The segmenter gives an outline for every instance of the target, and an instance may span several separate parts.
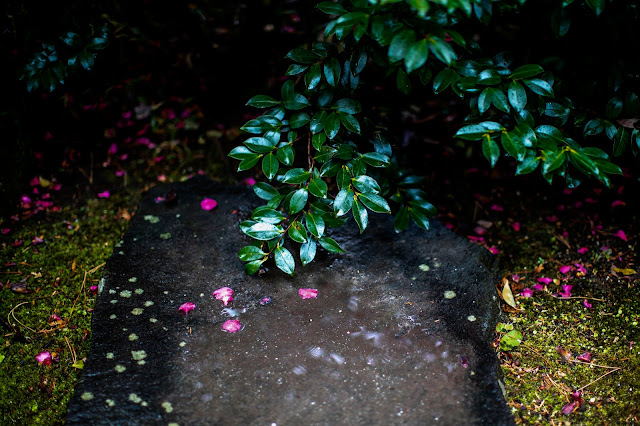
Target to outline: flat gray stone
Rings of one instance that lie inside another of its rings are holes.
[[[75,395],[68,408],[67,424],[178,424],[182,425],[421,424],[514,424],[499,385],[499,365],[490,344],[500,312],[494,286],[497,279],[491,254],[433,221],[430,233],[414,228],[396,235],[389,215],[370,215],[371,226],[360,236],[354,224],[331,234],[348,252],[337,256],[320,250],[315,262],[305,267],[297,265],[295,277],[288,277],[274,267],[263,276],[246,276],[236,252],[249,242],[236,227],[260,202],[248,188],[222,186],[200,176],[184,183],[154,188],[145,196],[128,230],[107,265],[93,318],[93,346]],[[211,292],[224,286],[234,289],[234,299],[226,308]],[[220,325],[233,316],[244,325],[237,333],[225,333]],[[205,196],[218,200],[218,206],[210,211],[201,210],[200,202]],[[317,298],[303,300],[298,294],[298,288],[317,288]],[[155,200],[172,189],[178,197],[173,206]],[[186,316],[177,309],[186,301],[197,304]],[[269,296],[273,302],[263,306],[259,302]]]

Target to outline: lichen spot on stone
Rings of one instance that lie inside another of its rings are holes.
[[[128,281],[133,283],[137,281],[137,277],[132,277],[128,279]]]
[[[165,410],[167,413],[171,413],[173,410],[172,404],[170,402],[166,401],[161,404],[161,405]]]
[[[468,321],[472,322],[476,321],[477,318],[473,315],[470,315],[467,317]]]
[[[165,291],[167,290],[163,291],[163,294],[167,295],[169,292],[170,291]]]
[[[184,342],[180,342],[179,346],[182,347],[186,346],[186,342],[182,341]]]
[[[110,352],[106,354],[106,358],[109,359],[114,359],[114,353]]]
[[[131,333],[128,337],[128,338],[130,341],[134,341],[138,339],[138,337],[135,333]]]
[[[142,401],[144,402],[141,402],[141,406],[146,407],[148,406],[148,403],[146,401]]]
[[[142,314],[144,310],[143,308],[134,308],[131,312],[132,314],[137,316]]]
[[[200,297],[204,297],[205,295],[206,294],[202,293],[201,292]]]
[[[114,370],[118,373],[123,373],[126,369],[126,367],[122,365],[116,365],[114,368]]]
[[[149,307],[154,305],[154,302],[152,301],[146,301],[144,304],[145,307]]]
[[[107,406],[111,407],[115,406],[115,402],[111,399],[106,399],[105,401],[107,405]]]
[[[157,323],[155,322],[159,321],[155,318],[150,318],[149,321],[153,323]]]
[[[160,238],[166,240],[171,238],[171,233],[163,233],[159,235]]]
[[[131,351],[132,357],[134,360],[138,361],[143,359],[147,357],[146,351],[142,350],[138,351]]]
[[[129,396],[129,400],[133,402],[138,404],[142,402],[142,399],[134,393],[131,393]]]
[[[138,365],[142,365],[141,366],[146,364],[146,361],[145,360],[141,360],[137,362]]]
[[[81,395],[81,399],[85,401],[89,401],[93,399],[94,397],[93,393],[89,392],[85,392]]]
[[[128,290],[124,290],[120,292],[120,296],[124,298],[130,298],[132,294],[132,292]]]
[[[126,254],[122,251],[119,251],[118,253],[119,255],[123,255]]]
[[[113,314],[108,318],[112,319],[112,320],[117,318],[118,317],[114,314]]]
[[[144,220],[154,224],[158,223],[160,220],[161,219],[157,216],[151,215],[145,215],[144,218]]]
[[[110,289],[109,292],[109,294],[116,294],[116,290],[112,289]]]
[[[118,303],[118,300],[114,299],[109,302],[112,304],[114,304]]]
[[[145,293],[143,292],[145,291],[141,288],[138,288],[133,291],[138,295]]]
[[[448,290],[444,292],[444,297],[447,299],[452,299],[456,297],[456,293],[455,292],[451,290]]]
[[[421,264],[418,266],[421,271],[426,272],[430,270],[430,267],[428,265],[424,264]]]
[[[438,268],[442,265],[438,262],[434,262],[433,266],[436,268]]]
[[[168,426],[179,426],[179,424],[174,422],[170,423],[169,422]]]

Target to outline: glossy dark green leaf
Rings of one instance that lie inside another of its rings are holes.
[[[274,143],[270,140],[266,138],[262,137],[251,137],[243,142],[248,148],[255,152],[262,153],[268,153],[272,151],[276,148],[276,143]]]
[[[287,76],[291,76],[300,74],[304,72],[308,69],[308,66],[304,65],[296,64],[291,64],[285,74]]]
[[[357,75],[361,73],[365,68],[368,61],[368,56],[365,50],[359,50],[352,53],[351,62],[351,69],[352,75]]]
[[[416,209],[409,208],[409,214],[411,218],[419,227],[423,229],[428,230],[430,229],[429,218],[422,212]]]
[[[237,172],[238,171],[244,171],[253,168],[260,160],[262,156],[262,155],[258,154],[254,154],[254,156],[252,157],[247,157],[243,159],[242,160],[239,164]]]
[[[640,113],[640,99],[635,92],[629,92],[626,97],[624,105],[624,111],[627,116],[637,116],[638,113]]]
[[[427,0],[409,0],[409,3],[412,8],[413,9],[417,12],[420,17],[424,18],[429,10],[429,4]]]
[[[266,206],[262,206],[255,209],[252,214],[251,219],[257,222],[261,222],[270,223],[276,225],[281,223],[286,218],[283,214],[276,210],[272,208]]]
[[[359,201],[354,201],[352,208],[352,213],[355,220],[360,230],[361,235],[368,225],[368,213],[366,209]]]
[[[289,184],[300,184],[305,182],[310,178],[310,174],[307,170],[300,168],[295,168],[286,172],[283,179],[283,182]]]
[[[545,106],[544,114],[550,117],[556,118],[560,118],[568,116],[569,112],[568,108],[556,102],[547,102]]]
[[[396,85],[399,91],[405,94],[409,94],[411,90],[411,83],[409,78],[406,72],[402,68],[398,68],[396,75]]]
[[[296,62],[304,64],[312,64],[320,60],[320,56],[313,52],[307,49],[303,48],[297,48],[290,51],[285,57],[290,59]]]
[[[311,119],[309,115],[305,112],[297,112],[299,113],[294,113],[291,117],[290,121],[290,125],[292,129],[296,129],[304,126],[309,123]]]
[[[308,237],[307,232],[304,226],[298,221],[293,221],[290,226],[288,232],[289,237],[294,241],[300,243],[305,243],[308,241]]]
[[[363,12],[350,12],[340,16],[337,20],[337,25],[343,27],[351,27],[360,23],[368,16]]]
[[[338,115],[343,126],[349,131],[356,134],[360,134],[360,125],[357,119],[353,115],[345,113],[339,112],[338,111]]]
[[[306,188],[301,188],[294,192],[290,200],[289,207],[289,214],[295,214],[303,210],[307,204],[308,196],[308,192]]]
[[[337,113],[333,112],[327,116],[324,120],[324,129],[325,133],[330,140],[334,139],[337,135],[339,131],[340,127],[340,118]]]
[[[405,64],[408,74],[415,70],[419,68],[427,62],[429,53],[429,45],[426,39],[422,39],[417,41],[411,45],[404,57]]]
[[[535,133],[538,140],[546,140],[552,142],[556,144],[562,144],[565,140],[564,136],[560,130],[554,126],[548,125],[542,125],[535,128]]]
[[[256,119],[253,119],[244,124],[241,128],[243,131],[254,134],[261,134],[273,130],[277,128],[281,125],[281,121],[275,117],[267,116],[262,116]]]
[[[520,161],[524,159],[526,152],[526,148],[521,137],[515,132],[503,132],[501,136],[501,143],[506,152],[513,157]]]
[[[245,273],[248,275],[252,275],[256,273],[260,268],[266,259],[258,259],[260,260],[255,260],[247,263],[244,267]]]
[[[496,89],[490,88],[485,88],[479,96],[477,105],[479,110],[480,114],[483,114],[490,108],[492,100],[492,92]]]
[[[251,106],[258,108],[268,108],[276,106],[280,104],[280,102],[273,98],[269,96],[263,95],[258,95],[253,97],[248,101],[246,105]]]
[[[314,114],[311,120],[310,125],[310,129],[312,133],[314,135],[318,133],[324,129],[324,119],[325,121],[327,115],[326,111],[321,111],[315,114]]]
[[[428,67],[423,67],[419,69],[418,73],[421,83],[425,86],[427,85],[433,76],[433,71]]]
[[[622,169],[618,166],[612,163],[608,160],[600,158],[596,158],[590,157],[597,167],[602,173],[622,175],[623,174]]]
[[[325,227],[325,222],[322,216],[307,212],[305,212],[305,218],[307,230],[313,235],[318,238],[322,237],[324,235]]]
[[[598,17],[602,13],[605,7],[605,0],[586,0],[586,3],[596,14]]]
[[[378,194],[380,191],[380,187],[377,181],[369,176],[361,175],[351,180],[353,185],[358,191],[366,193],[371,193]]]
[[[358,199],[364,206],[373,211],[379,213],[390,213],[390,208],[387,201],[382,197],[376,194],[370,193],[362,193],[358,195]]]
[[[455,83],[459,80],[459,76],[456,72],[452,70],[447,68],[439,72],[436,76],[433,81],[433,89],[436,94],[443,92],[446,88]]]
[[[623,107],[623,100],[617,97],[612,97],[607,104],[605,110],[605,114],[607,118],[612,120],[618,117],[622,111]]]
[[[320,178],[311,179],[309,183],[308,189],[311,194],[319,198],[325,198],[327,194],[328,188],[326,183]]]
[[[409,29],[405,29],[397,33],[393,38],[391,43],[389,47],[388,56],[390,62],[397,62],[403,60],[409,51],[411,47],[415,41],[415,32]]]
[[[528,88],[535,93],[542,96],[549,97],[553,97],[554,93],[551,85],[547,81],[540,79],[525,79],[523,81]]]
[[[362,155],[362,159],[368,164],[374,167],[386,167],[390,165],[390,160],[388,156],[377,152],[370,152]]]
[[[408,205],[413,209],[419,210],[426,216],[430,218],[437,216],[437,209],[432,204],[425,200],[421,198],[416,198],[409,201]]]
[[[271,200],[274,197],[280,195],[278,190],[269,184],[264,182],[256,182],[253,186],[254,193],[260,198],[267,201]]]
[[[326,140],[326,135],[323,133],[319,133],[312,136],[312,145],[316,150],[320,150],[321,146],[322,147]]]
[[[303,266],[305,266],[311,262],[315,258],[316,252],[316,243],[314,239],[309,239],[306,243],[302,244],[300,248],[300,258]]]
[[[500,110],[506,113],[510,113],[510,106],[507,97],[503,91],[499,89],[493,89],[492,93],[492,97],[491,101],[494,106]]]
[[[500,124],[496,122],[489,121],[485,121],[480,123],[465,126],[458,130],[458,131],[454,136],[462,139],[469,140],[480,140],[485,133],[492,133],[501,132],[506,129]]]
[[[340,81],[341,69],[341,65],[335,57],[332,57],[324,63],[324,71],[325,79],[330,86],[336,87]]]
[[[489,161],[492,168],[494,167],[498,160],[500,156],[500,150],[498,145],[493,138],[489,137],[490,136],[485,136],[482,141],[482,151],[485,158]]]
[[[526,123],[520,123],[513,129],[514,138],[518,138],[524,147],[531,148],[536,146],[537,141],[537,137],[535,131]]]
[[[288,166],[292,166],[294,159],[294,152],[293,148],[289,145],[285,145],[276,150],[276,155],[278,159],[283,165]]]
[[[314,157],[315,160],[321,163],[324,163],[328,161],[332,158],[334,157],[337,152],[338,151],[330,146],[324,145]],[[328,176],[330,175],[325,175]]]
[[[312,90],[316,88],[321,81],[322,75],[321,67],[320,63],[315,63],[317,64],[312,65],[309,69],[305,74],[304,79],[305,84],[308,90]]]
[[[587,156],[580,152],[569,150],[569,160],[579,171],[588,176],[598,177],[600,174],[599,170],[593,160]]]
[[[338,172],[336,176],[336,182],[339,189],[343,189],[348,190],[351,184],[351,180],[352,176],[349,169],[346,165],[343,165]]]
[[[344,98],[335,102],[334,107],[337,111],[339,111],[350,114],[356,114],[361,112],[362,110],[361,104],[357,101],[353,99],[348,98]]]
[[[284,99],[283,102],[284,107],[289,110],[296,111],[304,108],[310,106],[310,102],[306,97],[299,93],[295,93],[288,99]]]
[[[275,263],[278,268],[284,272],[289,275],[293,275],[295,268],[295,262],[293,257],[289,250],[283,247],[278,246],[275,250],[274,255]]]
[[[336,241],[331,238],[327,237],[321,237],[318,241],[323,248],[328,251],[334,253],[343,253],[345,252],[339,245]]]
[[[544,72],[544,69],[540,65],[534,64],[527,64],[517,68],[510,74],[508,78],[515,80],[530,78],[540,74]]]
[[[496,70],[489,68],[491,69],[486,69],[480,72],[476,78],[476,84],[488,86],[495,85],[499,84],[501,80],[501,77]]]
[[[394,218],[394,226],[395,232],[401,232],[405,230],[409,227],[410,221],[410,215],[409,211],[407,207],[403,206],[396,214]]]
[[[259,248],[255,246],[250,245],[244,247],[239,251],[238,256],[242,261],[253,261],[261,259],[268,255]]]
[[[247,147],[241,145],[234,148],[228,155],[230,157],[238,160],[242,160],[246,158],[253,158],[255,157],[255,153],[247,148]]]
[[[530,173],[534,171],[538,166],[540,160],[535,154],[527,155],[524,160],[518,163],[516,170],[515,175],[522,175]]]
[[[324,13],[330,15],[341,15],[347,12],[341,4],[330,1],[324,1],[315,6]]]
[[[353,191],[346,189],[341,189],[334,199],[334,210],[337,216],[342,216],[346,214],[351,210],[353,203],[354,199],[354,195]]]
[[[562,149],[558,151],[550,153],[546,156],[545,160],[542,165],[542,173],[547,174],[552,172],[561,167],[565,164],[566,160],[566,152]]]
[[[257,222],[248,228],[241,230],[248,236],[257,240],[266,241],[275,238],[279,237],[284,231],[281,226],[275,225],[270,223],[262,222]]]
[[[523,86],[518,82],[514,80],[510,84],[508,90],[508,98],[511,105],[516,111],[520,111],[526,107],[527,101],[527,97],[526,92]]]
[[[269,153],[263,157],[262,164],[262,170],[269,181],[274,178],[277,173],[279,168],[279,162],[277,158],[273,153]]]
[[[440,61],[447,65],[451,65],[456,58],[455,52],[449,43],[438,37],[431,37],[429,40],[429,46],[430,50],[436,57]]]
[[[613,156],[618,157],[622,155],[626,152],[629,147],[630,143],[630,134],[631,134],[630,130],[622,126],[620,126],[617,130],[614,137],[613,150]]]

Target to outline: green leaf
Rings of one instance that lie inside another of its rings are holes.
[[[320,178],[316,178],[310,180],[308,187],[308,191],[313,195],[319,198],[325,198],[327,194],[328,188],[327,184]]]
[[[350,114],[356,114],[361,112],[362,110],[361,104],[357,100],[347,98],[343,98],[335,102],[334,107],[337,111],[339,111]]]
[[[312,133],[314,135],[318,133],[323,130],[324,126],[324,119],[325,121],[327,115],[326,111],[323,110],[315,114],[314,115],[311,120],[310,125],[310,129]]]
[[[304,77],[305,84],[308,90],[312,90],[316,88],[320,82],[322,77],[321,67],[320,63],[315,63],[317,64],[312,65],[306,73]]]
[[[411,89],[411,85],[410,80],[406,72],[402,68],[398,68],[396,76],[396,85],[399,90],[405,94],[409,94]]]
[[[537,167],[540,161],[540,159],[533,154],[527,156],[523,161],[518,163],[515,175],[522,175],[530,173],[534,171]]]
[[[489,86],[492,85],[496,85],[500,83],[501,77],[496,70],[492,69],[486,69],[480,72],[476,78],[476,84]]]
[[[330,1],[325,1],[315,6],[324,13],[330,15],[341,15],[347,12],[345,8],[341,4]]]
[[[456,72],[452,70],[447,68],[439,72],[434,79],[433,84],[433,89],[436,94],[440,93],[446,89],[446,88],[455,83],[459,80],[459,76]]]
[[[429,230],[430,226],[428,217],[422,212],[419,210],[410,208],[409,211],[410,216],[413,221],[421,228],[426,229],[424,230]]]
[[[542,173],[546,174],[550,173],[564,165],[566,160],[566,152],[562,149],[554,153],[550,153],[545,159],[542,166]]]
[[[274,224],[279,224],[287,218],[283,214],[276,210],[267,206],[260,206],[254,210],[251,217],[254,221],[258,222],[262,222]]]
[[[295,214],[303,210],[307,203],[308,197],[308,192],[306,188],[301,188],[294,192],[290,200],[289,206],[289,210],[290,214]]]
[[[491,88],[487,88],[483,90],[479,96],[478,101],[478,109],[481,115],[482,114],[483,114],[490,108],[492,100],[492,93],[495,89]]]
[[[298,221],[294,221],[289,228],[288,233],[289,237],[294,241],[300,243],[306,243],[308,240],[308,236],[306,230],[302,224]]]
[[[340,121],[348,131],[356,134],[360,134],[360,125],[357,119],[353,115],[345,113],[338,112],[338,114]]]
[[[586,4],[595,12],[597,16],[600,16],[604,9],[605,5],[605,0],[586,0]]]
[[[330,160],[337,152],[338,151],[330,146],[326,146],[326,145],[321,147],[318,154],[313,158],[320,163],[324,163]],[[321,176],[330,176],[324,174]],[[322,170],[326,170],[323,166]]]
[[[361,235],[368,225],[368,213],[366,209],[359,201],[354,201],[352,208],[352,213],[355,220],[360,230]]]
[[[237,170],[238,172],[250,169],[256,165],[259,162],[262,155],[258,154],[252,154],[255,156],[245,158],[240,162]]]
[[[308,66],[304,65],[296,64],[291,64],[285,74],[287,76],[291,76],[300,74],[307,70]]]
[[[333,112],[328,115],[325,119],[323,123],[325,132],[327,136],[330,140],[334,139],[337,135],[339,131],[340,127],[340,118],[337,113]]]
[[[410,215],[409,211],[407,207],[403,206],[396,214],[394,220],[394,226],[395,232],[399,232],[403,231],[409,227],[410,221]]]
[[[366,14],[362,12],[350,12],[340,16],[337,20],[337,25],[341,27],[351,27],[360,23],[367,18]]]
[[[305,182],[310,178],[310,173],[304,169],[300,168],[295,168],[286,172],[283,179],[283,182],[289,184],[300,184]]]
[[[341,70],[341,66],[339,62],[335,57],[331,57],[329,60],[324,63],[324,72],[325,78],[328,84],[336,88],[340,80]]]
[[[604,131],[605,125],[604,121],[600,119],[593,119],[586,123],[586,124],[583,130],[583,132],[585,136],[596,135]]]
[[[230,157],[238,160],[242,160],[246,158],[253,158],[255,157],[255,153],[244,146],[237,146],[227,155]]]
[[[312,136],[312,144],[315,149],[318,150],[322,147],[326,140],[326,134],[323,133],[319,133]]]
[[[361,175],[351,180],[354,186],[358,191],[366,193],[371,193],[378,194],[380,191],[380,187],[376,180],[368,176],[364,175]]]
[[[542,73],[544,70],[540,65],[534,64],[528,64],[519,67],[514,70],[508,77],[510,79],[517,80],[521,79],[530,78]]]
[[[427,62],[429,53],[429,47],[428,43],[426,39],[422,39],[412,44],[409,49],[404,58],[404,59],[408,74],[415,70],[419,68]]]
[[[501,136],[501,143],[505,151],[510,155],[520,161],[524,159],[526,152],[526,148],[521,137],[515,132],[503,132]]]
[[[305,212],[305,218],[307,229],[311,234],[318,238],[322,237],[324,235],[325,227],[325,223],[323,218],[312,213]]]
[[[622,111],[623,107],[623,100],[617,97],[613,97],[607,104],[605,110],[605,114],[607,118],[611,120],[615,119],[619,116]]]
[[[621,175],[623,174],[622,169],[618,166],[605,159],[600,158],[596,158],[590,157],[594,162],[599,170],[604,173]]]
[[[260,268],[266,259],[261,259],[253,261],[252,261],[248,263],[244,266],[245,273],[248,275],[252,275],[256,273]]]
[[[254,193],[260,198],[267,201],[271,200],[274,197],[280,195],[278,190],[269,184],[264,182],[256,182],[253,186]]]
[[[539,95],[549,97],[554,97],[554,93],[552,88],[550,84],[546,81],[541,79],[525,79],[524,82],[525,84],[530,90]]]
[[[388,156],[377,152],[370,152],[362,155],[362,159],[368,164],[374,167],[388,167],[390,163],[390,160]]]
[[[276,150],[276,155],[278,159],[283,165],[288,166],[292,166],[294,159],[294,152],[293,148],[289,145],[285,145]]]
[[[257,222],[248,228],[242,230],[245,234],[254,239],[263,241],[267,241],[280,236],[284,231],[282,227],[269,223],[261,222]]]
[[[500,110],[506,113],[510,113],[510,108],[509,103],[507,97],[502,90],[498,89],[493,89],[492,93],[492,97],[491,101],[494,106]]]
[[[617,130],[614,137],[613,149],[612,153],[614,157],[618,157],[624,154],[629,147],[630,143],[630,134],[629,129],[622,126],[620,126]]]
[[[341,167],[337,174],[336,181],[338,188],[348,190],[351,183],[351,174],[349,169],[346,165]]]
[[[555,143],[556,145],[564,143],[565,139],[561,131],[557,128],[553,126],[547,125],[543,125],[536,127],[535,132],[538,140],[543,140]]]
[[[588,176],[599,177],[600,173],[595,163],[587,156],[579,152],[570,149],[569,154],[569,160],[579,171]]]
[[[423,19],[425,17],[429,9],[429,4],[427,0],[409,0],[409,3],[412,8],[413,9],[417,11],[419,16]]]
[[[550,117],[556,118],[560,118],[568,116],[569,112],[569,108],[566,107],[558,103],[554,102],[547,102],[545,108],[544,114]]]
[[[296,62],[304,64],[312,64],[320,60],[321,58],[320,56],[313,52],[304,48],[296,48],[287,53],[285,57],[290,59]]]
[[[273,153],[269,153],[263,157],[262,164],[262,168],[263,172],[269,181],[274,178],[277,173],[279,166],[279,162],[277,158]]]
[[[283,104],[285,108],[289,110],[296,111],[302,109],[311,105],[308,99],[303,95],[298,93],[294,93],[291,98],[283,100]]]
[[[498,145],[489,135],[485,135],[482,142],[482,151],[485,157],[489,161],[492,168],[494,167],[498,160],[500,155],[500,150]]]
[[[524,123],[520,123],[514,128],[513,132],[515,136],[521,140],[522,145],[529,148],[536,146],[537,142],[537,138],[536,133],[528,124]],[[541,128],[541,134],[544,131],[555,132],[551,129]]]
[[[397,33],[393,38],[391,43],[389,47],[388,56],[390,62],[397,62],[403,59],[415,41],[415,32],[411,30],[406,29]]]
[[[431,37],[429,40],[429,47],[432,53],[442,62],[448,66],[451,65],[456,58],[455,52],[448,42],[443,40],[438,37]]]
[[[258,95],[253,97],[248,101],[246,105],[251,106],[258,108],[267,108],[276,106],[280,104],[280,102],[273,98],[269,96],[263,95]]]
[[[316,242],[310,239],[305,243],[301,245],[300,250],[300,258],[303,266],[305,266],[311,262],[315,258],[316,252]]]
[[[345,252],[339,245],[336,241],[331,238],[327,237],[321,237],[318,241],[323,248],[328,251],[334,253],[343,253]]]
[[[342,216],[346,214],[351,210],[353,203],[354,199],[354,195],[353,191],[344,188],[339,191],[334,200],[334,210],[337,217]]]
[[[290,121],[290,125],[292,129],[296,129],[302,127],[310,122],[311,119],[309,115],[305,112],[297,112],[299,113],[294,113],[291,117]]]
[[[238,255],[241,261],[253,261],[261,259],[268,255],[259,248],[255,246],[250,245],[244,247],[239,251]]]
[[[276,148],[276,143],[274,143],[270,140],[266,138],[262,137],[251,137],[243,142],[247,147],[253,151],[260,153],[268,153],[272,151]]]
[[[500,124],[496,122],[490,121],[485,121],[480,123],[465,126],[458,130],[458,131],[454,136],[462,139],[469,140],[480,140],[485,133],[492,133],[501,132],[506,129]]]
[[[260,134],[277,129],[281,125],[281,121],[274,117],[264,115],[256,119],[253,119],[244,124],[241,128],[243,131],[254,134]]]
[[[379,213],[390,213],[390,208],[386,200],[382,197],[376,194],[370,193],[362,193],[358,195],[358,200],[361,201],[364,206],[373,211]]]
[[[274,256],[276,265],[278,268],[287,274],[292,276],[294,272],[295,266],[295,262],[293,257],[289,250],[283,247],[276,247]]]
[[[523,337],[521,332],[516,330],[512,330],[505,334],[500,340],[499,347],[500,351],[506,352],[510,351],[514,349],[520,345]]]
[[[524,109],[527,103],[527,97],[526,92],[524,88],[521,84],[514,80],[510,84],[508,90],[508,97],[509,101],[512,106],[516,111],[520,111]]]
[[[419,210],[426,216],[430,218],[437,216],[437,210],[432,204],[425,200],[420,198],[417,198],[409,201],[409,206],[413,209]]]

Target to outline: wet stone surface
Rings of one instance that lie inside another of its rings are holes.
[[[236,254],[247,242],[236,226],[260,202],[249,188],[225,187],[200,177],[181,184],[154,188],[143,200],[129,229],[108,263],[93,319],[93,346],[80,383],[68,411],[67,424],[199,424],[288,425],[313,424],[513,424],[499,384],[497,359],[489,345],[499,313],[494,286],[496,279],[490,254],[434,222],[430,233],[414,228],[396,235],[388,216],[372,215],[370,228],[360,237],[355,225],[331,234],[348,252],[340,256],[319,252],[315,262],[304,268],[298,265],[294,279],[274,269],[262,276],[246,276]],[[232,287],[234,300],[226,307],[211,294],[220,287]],[[233,317],[244,327],[236,333],[223,332],[222,324]],[[171,206],[154,200],[174,189],[178,202]],[[212,211],[201,210],[200,201],[206,196],[219,201]],[[317,298],[301,299],[298,288],[317,288]],[[186,301],[197,305],[186,315],[178,309]]]

